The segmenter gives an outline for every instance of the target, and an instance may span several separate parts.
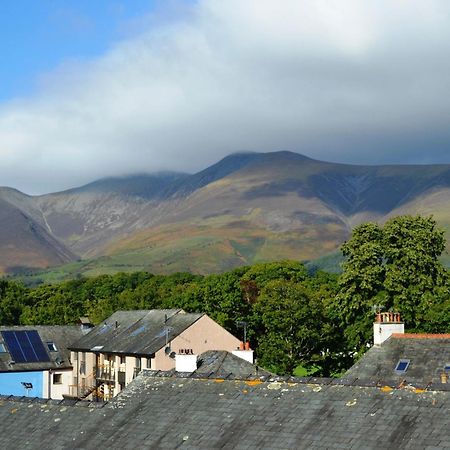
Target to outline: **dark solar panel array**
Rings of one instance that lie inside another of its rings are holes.
[[[26,331],[2,331],[1,334],[6,345],[13,360],[17,363],[44,362],[51,361],[45,348],[37,331],[33,330],[28,330]]]

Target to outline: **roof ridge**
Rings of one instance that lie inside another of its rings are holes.
[[[394,338],[401,339],[450,339],[450,333],[393,333],[391,336]]]

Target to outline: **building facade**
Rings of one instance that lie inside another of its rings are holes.
[[[10,327],[0,327],[0,395],[8,395],[27,396],[54,399],[63,399],[63,396],[69,393],[69,387],[72,382],[72,365],[68,348],[69,343],[79,339],[82,335],[80,328],[76,326],[14,326]]]
[[[115,313],[101,324],[95,327],[84,336],[70,346],[73,371],[69,395],[74,398],[84,398],[108,400],[122,391],[143,369],[168,370],[175,368],[175,358],[177,354],[187,354],[198,355],[209,350],[221,350],[234,351],[240,347],[240,341],[205,314],[195,313],[187,313],[180,309],[162,310],[121,311]]]

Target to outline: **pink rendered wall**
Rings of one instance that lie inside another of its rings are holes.
[[[235,337],[206,315],[204,315],[191,326],[170,342],[171,351],[178,353],[180,349],[192,349],[194,354],[199,355],[204,352],[210,350],[226,350],[230,352],[239,348],[240,340]],[[169,370],[175,367],[175,360],[167,356],[163,348],[155,354],[155,365],[154,369],[159,370]]]

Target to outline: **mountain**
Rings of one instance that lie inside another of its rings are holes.
[[[35,205],[33,199],[15,190],[6,188],[0,188],[0,272],[18,271],[25,267],[44,267],[62,264],[76,259],[75,254],[53,236],[46,226],[45,219]]]
[[[82,257],[82,262],[70,264],[68,272],[89,273],[142,269],[163,273],[184,270],[207,273],[260,261],[288,258],[310,260],[332,253],[349,235],[353,226],[367,220],[383,221],[396,214],[432,214],[446,230],[450,229],[450,165],[406,166],[359,166],[318,161],[296,153],[283,151],[270,153],[241,153],[231,155],[197,174],[167,173],[103,179],[79,188],[42,196],[30,197],[15,191],[4,189],[7,205],[0,203],[2,218],[11,207],[19,218],[21,213],[38,230],[39,240],[31,229],[23,228],[23,234],[40,242],[47,253],[42,258],[26,259],[14,234],[0,232],[0,242],[17,250],[13,266],[43,267]],[[0,265],[4,270],[11,270],[12,264],[1,253]],[[55,259],[49,258],[52,250]],[[33,252],[39,254],[36,245]]]

